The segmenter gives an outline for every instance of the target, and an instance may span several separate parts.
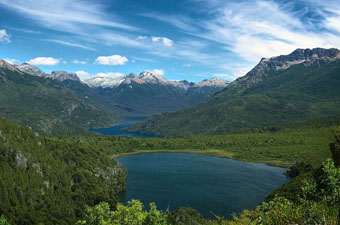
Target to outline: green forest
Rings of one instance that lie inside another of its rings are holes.
[[[336,224],[339,216],[340,184],[339,154],[340,148],[340,128],[328,127],[321,127],[272,130],[268,129],[258,130],[245,130],[238,133],[214,136],[203,136],[180,138],[141,138],[106,136],[93,134],[73,136],[61,135],[52,137],[38,136],[28,128],[19,126],[1,118],[0,123],[1,162],[0,203],[1,224],[144,224],[305,224]],[[212,220],[204,219],[195,209],[181,208],[171,212],[163,212],[157,209],[156,205],[152,204],[148,212],[139,201],[132,201],[126,206],[115,201],[117,193],[125,188],[126,170],[114,158],[123,155],[155,151],[171,151],[204,154],[226,157],[255,162],[264,162],[274,165],[290,167],[287,174],[293,177],[291,181],[272,193],[265,202],[252,211],[245,211],[230,220],[219,218]]]

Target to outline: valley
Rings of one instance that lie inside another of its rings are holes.
[[[230,83],[213,79],[195,83],[183,81],[171,81],[149,72],[142,72],[139,76],[132,74],[113,79],[104,78],[82,81],[75,74],[62,71],[46,74],[38,68],[28,64],[15,66],[0,60],[0,102],[1,114],[0,127],[1,155],[0,212],[13,224],[90,224],[91,217],[112,215],[107,221],[125,214],[119,210],[131,211],[133,216],[158,214],[153,218],[163,220],[164,224],[197,224],[250,224],[261,217],[270,224],[281,220],[279,216],[306,224],[309,213],[314,213],[317,221],[326,214],[329,224],[335,224],[338,217],[339,197],[336,193],[339,187],[338,151],[339,99],[339,63],[340,51],[335,49],[299,49],[288,55],[263,60],[246,75]],[[326,183],[327,193],[322,188],[330,173],[334,175],[334,183]],[[158,210],[152,205],[148,207],[149,202],[156,202]],[[306,195],[304,191],[308,188],[313,191]],[[291,178],[283,174],[287,170]],[[285,211],[286,207],[294,211]]]

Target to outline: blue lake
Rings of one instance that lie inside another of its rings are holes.
[[[105,128],[100,128],[90,129],[87,131],[98,133],[104,135],[124,136],[139,137],[154,137],[156,136],[152,135],[137,133],[125,131],[123,129],[128,127],[132,125],[134,123],[140,121],[146,120],[148,118],[144,117],[133,117],[129,118],[124,118],[123,122],[122,123],[111,127]]]
[[[263,201],[268,194],[290,180],[284,175],[285,169],[264,164],[248,163],[230,159],[192,154],[178,153],[146,153],[127,156],[116,159],[128,169],[127,186],[127,190],[121,193],[119,197],[121,202],[125,203],[132,199],[140,199],[146,206],[151,202],[155,202],[160,209],[164,210],[168,209],[173,210],[181,206],[189,206],[198,210],[203,216],[212,218],[214,214],[220,216],[230,217],[233,212],[240,212],[244,209],[252,209]]]

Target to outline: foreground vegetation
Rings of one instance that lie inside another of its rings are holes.
[[[46,137],[38,137],[29,129],[18,126],[6,120],[0,119],[0,217],[3,213],[9,221],[14,224],[73,224],[84,214],[85,206],[93,206],[103,201],[109,202],[112,206],[116,204],[116,194],[125,188],[126,171],[122,166],[95,148],[86,148],[79,146],[76,141],[67,143],[57,139],[50,139]]]

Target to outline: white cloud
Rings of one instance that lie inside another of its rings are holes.
[[[128,59],[126,57],[118,55],[113,55],[111,56],[99,56],[95,61],[96,64],[105,65],[123,65],[127,63],[128,61]]]
[[[7,58],[3,60],[6,61],[8,63],[13,64],[11,65],[18,64],[21,62],[19,60],[15,59],[10,59]]]
[[[4,43],[8,43],[11,42],[10,37],[7,33],[6,30],[2,29],[1,31],[0,29],[0,42]]]
[[[75,72],[78,77],[82,80],[84,80],[92,78],[91,74],[87,72],[83,71],[77,71]]]
[[[189,64],[183,64],[183,67],[191,67],[193,65]]]
[[[151,38],[152,42],[159,42],[161,39],[161,37],[153,37]]]
[[[340,13],[339,11],[339,16],[327,18],[325,24],[326,27],[339,33],[340,33]]]
[[[159,76],[161,76],[165,74],[165,71],[161,69],[155,69],[151,71],[149,71]]]
[[[149,37],[145,36],[138,36],[137,39],[140,40],[145,40]]]
[[[77,64],[84,64],[82,65],[87,64],[87,61],[80,61],[76,59],[72,61],[72,63]]]
[[[96,77],[104,77],[113,78],[125,76],[124,74],[116,72],[109,72],[107,73],[98,73],[97,72]]]
[[[38,57],[33,59],[32,59],[27,62],[28,64],[35,65],[42,65],[53,66],[59,64],[59,63],[61,60],[62,59],[58,59],[50,57]]]
[[[174,46],[173,45],[173,41],[170,39],[166,37],[153,37],[151,38],[152,42],[162,42],[165,46],[170,47]]]
[[[214,20],[204,22],[203,25],[208,31],[204,33],[196,33],[195,35],[217,42],[224,45],[226,50],[232,51],[245,60],[254,62],[259,60],[263,57],[269,57],[277,55],[287,54],[298,48],[307,48],[322,47],[326,48],[333,47],[339,47],[335,41],[331,39],[326,31],[321,31],[315,26],[321,26],[302,22],[302,17],[309,11],[297,13],[293,11],[291,6],[271,1],[257,0],[259,1],[251,1],[224,3],[222,2],[215,10],[216,16]],[[328,20],[328,26],[334,29],[339,29],[338,20],[334,19],[323,20],[325,21],[320,20],[321,24],[325,24]]]

